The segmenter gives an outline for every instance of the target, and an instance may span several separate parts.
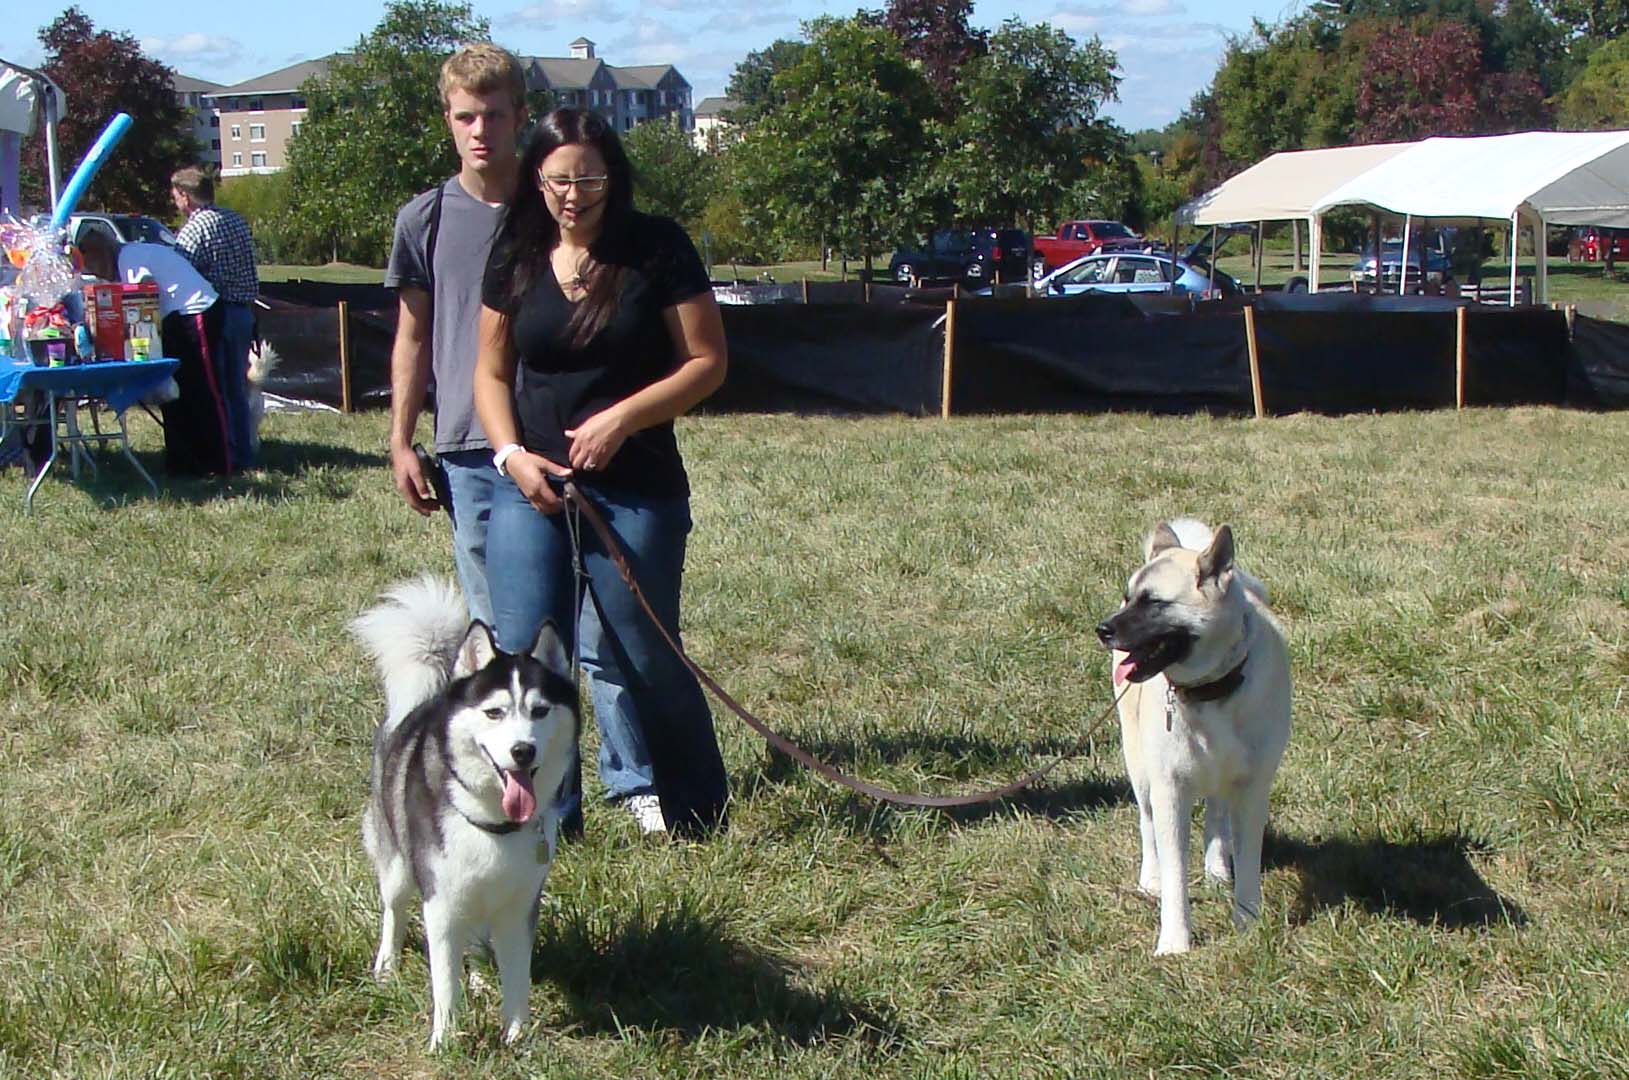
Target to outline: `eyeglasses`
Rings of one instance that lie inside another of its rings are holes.
[[[563,197],[574,187],[582,194],[599,194],[607,188],[608,179],[607,175],[575,177],[550,176],[539,173],[539,181],[552,194]]]

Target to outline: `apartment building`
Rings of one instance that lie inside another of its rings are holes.
[[[571,56],[522,58],[527,68],[528,89],[549,91],[557,104],[593,109],[606,118],[619,133],[631,130],[636,124],[655,119],[674,120],[687,132],[695,128],[690,84],[671,64],[621,67],[606,64],[595,55],[596,43],[581,37],[569,45]]]
[[[324,58],[298,63],[234,85],[223,87],[207,95],[219,114],[221,177],[277,172],[287,166],[287,145],[305,118],[307,107],[301,88],[307,79],[325,74],[338,53]]]
[[[568,57],[521,57],[529,90],[550,92],[557,104],[595,109],[621,133],[652,119],[672,119],[688,132],[696,127],[689,82],[671,65],[615,67],[596,57],[594,43],[583,37],[571,43]],[[307,105],[299,89],[308,78],[325,74],[339,53],[321,59],[299,63],[232,86],[220,87],[201,95],[217,112],[219,150],[220,176],[226,177],[279,171],[287,165],[287,144],[304,120]]]
[[[209,98],[212,93],[223,88],[221,84],[177,74],[172,77],[171,85],[176,101],[191,119],[191,134],[199,149],[198,160],[200,164],[219,166],[221,162],[221,146],[218,114]]]
[[[704,152],[717,152],[723,145],[728,137],[727,132],[733,126],[729,116],[732,110],[739,108],[739,103],[727,97],[709,96],[698,103],[694,110],[694,126],[692,135],[695,145]]]

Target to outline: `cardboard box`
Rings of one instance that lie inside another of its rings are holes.
[[[148,356],[154,358],[164,355],[158,338],[160,321],[157,284],[150,282],[136,284],[98,283],[84,286],[86,320],[95,348],[95,360],[123,360],[127,358],[126,340],[135,333],[135,327],[142,323],[150,323],[152,330]]]

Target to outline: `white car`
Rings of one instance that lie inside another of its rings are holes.
[[[1213,284],[1210,272],[1203,264],[1175,261],[1175,288],[1172,290],[1173,262],[1168,253],[1116,252],[1084,256],[1064,265],[1036,282],[1035,292],[1044,295],[1070,295],[1082,293],[1160,293],[1171,291],[1181,294],[1228,296],[1237,294],[1240,290],[1236,280],[1217,270]]]

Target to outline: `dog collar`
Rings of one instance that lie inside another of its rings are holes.
[[[1168,681],[1174,692],[1184,703],[1217,701],[1228,696],[1241,686],[1244,680],[1244,669],[1248,659],[1247,655],[1235,667],[1218,679],[1210,682],[1186,686]]]
[[[506,835],[521,829],[526,823],[507,821],[497,824],[488,823],[475,820],[459,810],[459,815],[471,825],[490,834],[497,835]]]

